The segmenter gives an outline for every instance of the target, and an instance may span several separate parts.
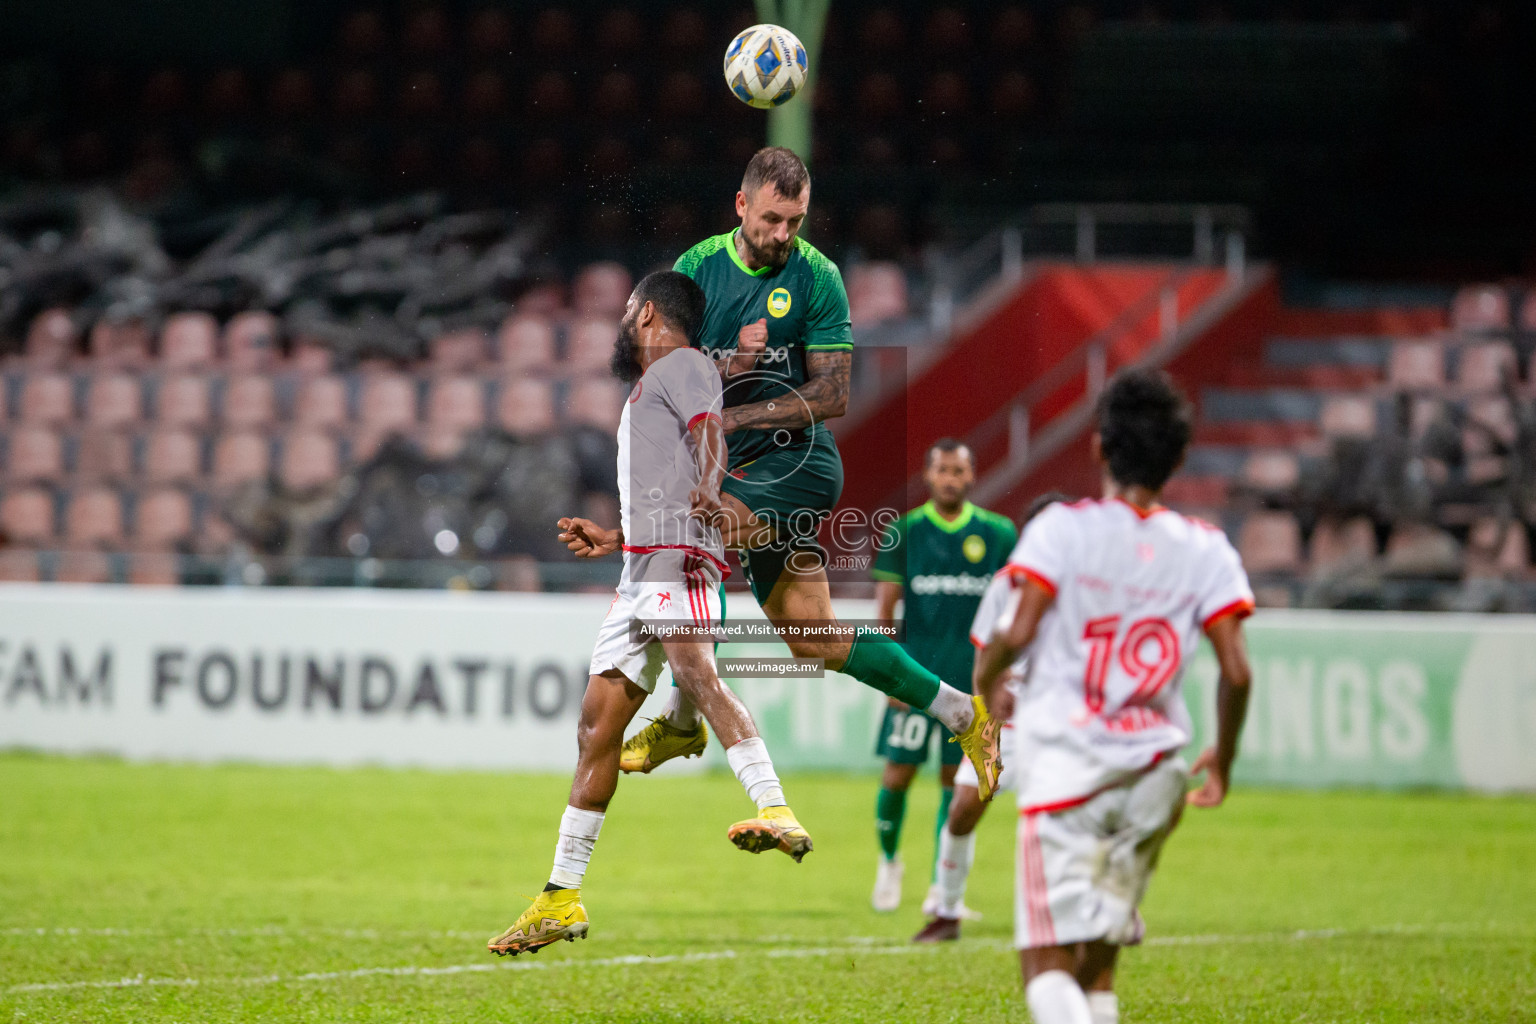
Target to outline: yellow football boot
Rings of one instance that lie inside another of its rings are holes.
[[[510,928],[487,942],[488,950],[498,955],[516,955],[523,952],[536,952],[544,946],[560,940],[573,941],[578,937],[585,938],[588,930],[588,918],[581,902],[579,889],[560,889],[541,893]]]
[[[671,758],[702,756],[708,744],[708,730],[701,719],[694,731],[680,730],[662,718],[657,718],[624,744],[621,751],[620,770],[627,773],[639,772],[647,773]]]
[[[1000,748],[1001,722],[989,715],[981,696],[973,696],[974,717],[971,724],[965,731],[954,736],[950,742],[958,742],[976,771],[978,782],[978,795],[981,802],[989,801],[994,794],[1002,768]]]
[[[759,853],[777,849],[789,855],[798,863],[814,848],[811,837],[799,823],[788,806],[775,806],[763,809],[758,817],[735,823],[728,831],[728,837],[738,848],[748,852]]]

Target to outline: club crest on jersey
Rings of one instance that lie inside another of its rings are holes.
[[[962,544],[962,552],[968,561],[974,564],[980,562],[986,555],[986,545],[984,539],[979,535],[973,534],[966,537]]]
[[[792,304],[792,298],[788,290],[782,287],[772,290],[767,299],[767,308],[770,315],[776,318],[781,318],[789,312]]]

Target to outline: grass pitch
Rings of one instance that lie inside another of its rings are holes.
[[[584,894],[592,922],[591,939],[504,961],[485,953],[484,941],[512,921],[546,878],[567,780],[545,776],[144,764],[0,755],[0,1020],[143,1021],[1026,1021],[1011,937],[1012,813],[1001,803],[983,824],[969,902],[987,915],[960,943],[939,949],[911,947],[932,844],[933,784],[921,779],[907,814],[907,907],[889,916],[868,909],[875,854],[872,778],[797,776],[785,780],[793,805],[816,839],[816,851],[798,866],[782,855],[748,856],[728,846],[724,829],[751,809],[730,776],[627,778],[609,814]],[[1536,801],[1427,795],[1317,794],[1240,790],[1221,811],[1189,814],[1171,843],[1145,909],[1152,941],[1121,959],[1122,1019],[1129,1022],[1275,1021],[1498,1022],[1536,1020]]]

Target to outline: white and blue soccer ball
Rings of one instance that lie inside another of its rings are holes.
[[[724,57],[724,76],[733,93],[743,102],[760,109],[769,109],[780,106],[792,98],[807,80],[808,63],[805,48],[794,34],[779,25],[759,24],[742,31],[731,42]]]

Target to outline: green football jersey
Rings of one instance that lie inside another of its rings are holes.
[[[853,345],[848,300],[837,265],[799,237],[784,268],[750,270],[737,253],[734,231],[709,238],[688,250],[676,261],[675,269],[697,281],[708,299],[699,347],[714,361],[736,350],[739,329],[760,319],[767,320],[768,337],[765,352],[759,356],[753,371],[724,382],[724,406],[729,407],[756,403],[791,393],[806,381],[806,352],[836,350],[851,351]],[[778,448],[809,444],[837,448],[823,422],[789,433],[761,430],[739,431],[727,436],[729,467],[734,469]]]
[[[872,575],[876,580],[903,584],[905,639],[903,645],[912,657],[952,686],[969,692],[974,657],[968,635],[979,601],[993,575],[1005,565],[1017,540],[1017,530],[1008,518],[966,502],[955,521],[945,521],[930,502],[908,512],[887,530],[875,558]]]

